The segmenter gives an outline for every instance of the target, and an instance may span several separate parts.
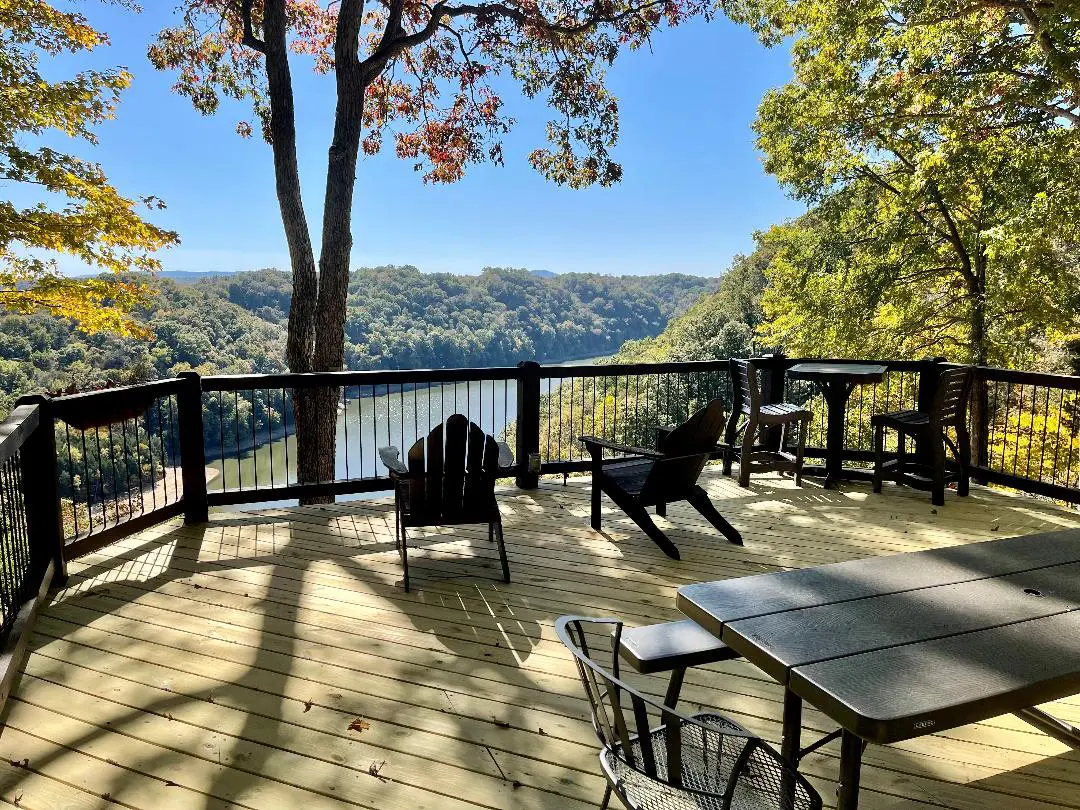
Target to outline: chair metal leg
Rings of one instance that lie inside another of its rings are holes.
[[[600,806],[600,810],[607,810],[610,800],[612,793],[612,788],[609,782],[606,786],[604,796]]]

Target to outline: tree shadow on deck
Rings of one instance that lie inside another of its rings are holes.
[[[519,667],[539,635],[539,626],[497,620],[496,597],[476,585],[457,583],[462,593],[418,592],[407,599],[380,556],[396,566],[396,556],[374,532],[352,549],[336,515],[307,512],[297,521],[274,516],[220,517],[201,527],[179,527],[116,554],[106,550],[75,576],[47,613],[59,613],[77,636],[78,617],[127,616],[130,604],[176,601],[175,628],[160,603],[153,620],[123,618],[122,623],[144,622],[141,633],[125,636],[111,625],[115,656],[133,655],[147,671],[130,682],[138,695],[128,703],[110,694],[107,715],[93,714],[95,725],[79,728],[47,757],[36,756],[30,768],[44,773],[70,749],[109,746],[116,730],[145,739],[154,753],[126,763],[120,755],[109,763],[115,772],[100,792],[123,801],[148,774],[206,794],[206,808],[276,789],[301,806],[316,806],[288,784],[324,797],[361,796],[367,806],[381,806],[380,795],[401,794],[386,806],[455,807],[458,801],[438,793],[451,787],[440,759],[453,755],[483,774],[477,800],[505,802],[522,773],[499,739],[527,726],[514,707],[529,706],[531,696],[514,699],[516,692],[541,693],[525,672],[506,680],[506,667]],[[52,620],[34,640],[35,663],[27,680],[63,684],[72,659],[65,634]],[[437,669],[439,678],[500,677],[503,696],[493,709],[458,706],[450,690],[418,686]],[[410,735],[421,742],[406,742],[410,712],[438,716],[435,730]],[[453,603],[473,605],[467,625],[435,618]],[[191,756],[201,758],[203,778],[194,780],[172,771]],[[189,745],[171,751],[159,746],[183,723]],[[177,692],[154,687],[167,666],[176,667]],[[349,590],[363,590],[369,598],[352,604],[337,597]],[[121,667],[113,667],[107,677],[128,680]],[[407,697],[411,687],[425,692],[424,700]],[[207,762],[217,764],[216,773],[205,774]],[[544,806],[533,797],[527,806]],[[162,663],[144,663],[158,655]]]

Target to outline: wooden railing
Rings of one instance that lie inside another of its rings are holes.
[[[48,413],[48,402],[42,398],[30,397],[23,399],[0,426],[0,710],[20,670],[29,628],[50,586],[65,580],[64,557],[56,494],[56,471],[52,421]]]
[[[452,413],[459,412],[515,447],[517,485],[533,488],[542,474],[564,474],[587,468],[576,439],[583,434],[600,435],[624,444],[640,445],[652,442],[656,424],[676,424],[714,397],[731,404],[726,360],[701,362],[542,366],[530,360],[515,367],[199,377],[190,371],[173,380],[36,401],[37,415],[50,438],[50,466],[33,474],[51,479],[43,488],[69,559],[180,513],[190,522],[205,520],[209,507],[259,502],[283,502],[314,495],[345,495],[389,489],[389,481],[376,456],[380,446],[407,447]],[[980,480],[1080,504],[1080,378],[981,367],[977,377],[972,433],[978,453],[973,473]],[[848,463],[867,466],[871,457],[870,416],[886,411],[927,407],[944,364],[939,358],[916,361],[880,361],[889,369],[881,384],[856,389],[847,405],[844,458]],[[297,390],[327,390],[340,402],[335,446],[315,450],[331,454],[337,464],[326,480],[300,482],[296,472],[296,426],[293,408]],[[824,456],[825,406],[812,384],[791,380],[785,372],[799,360],[778,355],[755,358],[766,401],[795,401],[815,411],[807,455]]]

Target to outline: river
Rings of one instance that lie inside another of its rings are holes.
[[[500,437],[517,412],[516,381],[485,381],[440,385],[352,399],[338,413],[336,439],[336,479],[343,479],[387,475],[378,457],[378,448],[391,445],[406,449],[434,426],[455,412],[465,413],[486,431]],[[282,437],[241,454],[240,458],[217,459],[207,464],[212,477],[207,486],[211,492],[223,489],[266,487],[272,482],[276,487],[295,482],[296,438],[291,434],[287,439]],[[593,365],[604,356],[567,362],[560,365]],[[340,496],[339,500],[380,497],[381,493]],[[270,505],[291,505],[296,501],[273,501]]]

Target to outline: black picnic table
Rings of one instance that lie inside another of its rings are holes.
[[[785,686],[782,755],[793,768],[804,755],[839,736],[841,743],[839,810],[857,810],[862,751],[868,742],[884,744],[926,735],[1011,712],[1073,748],[1080,748],[1080,730],[1037,709],[1037,705],[1080,693],[1080,530],[1067,530],[685,586],[678,590],[678,608]],[[803,699],[836,722],[841,730],[802,749],[800,729]]]
[[[840,480],[857,476],[862,472],[843,468],[843,457],[846,408],[848,399],[856,386],[881,382],[888,368],[879,364],[825,362],[798,363],[786,371],[790,378],[813,381],[821,390],[827,406],[826,461],[824,469],[826,488],[834,488]],[[820,468],[808,466],[805,470],[807,475],[814,475]]]

